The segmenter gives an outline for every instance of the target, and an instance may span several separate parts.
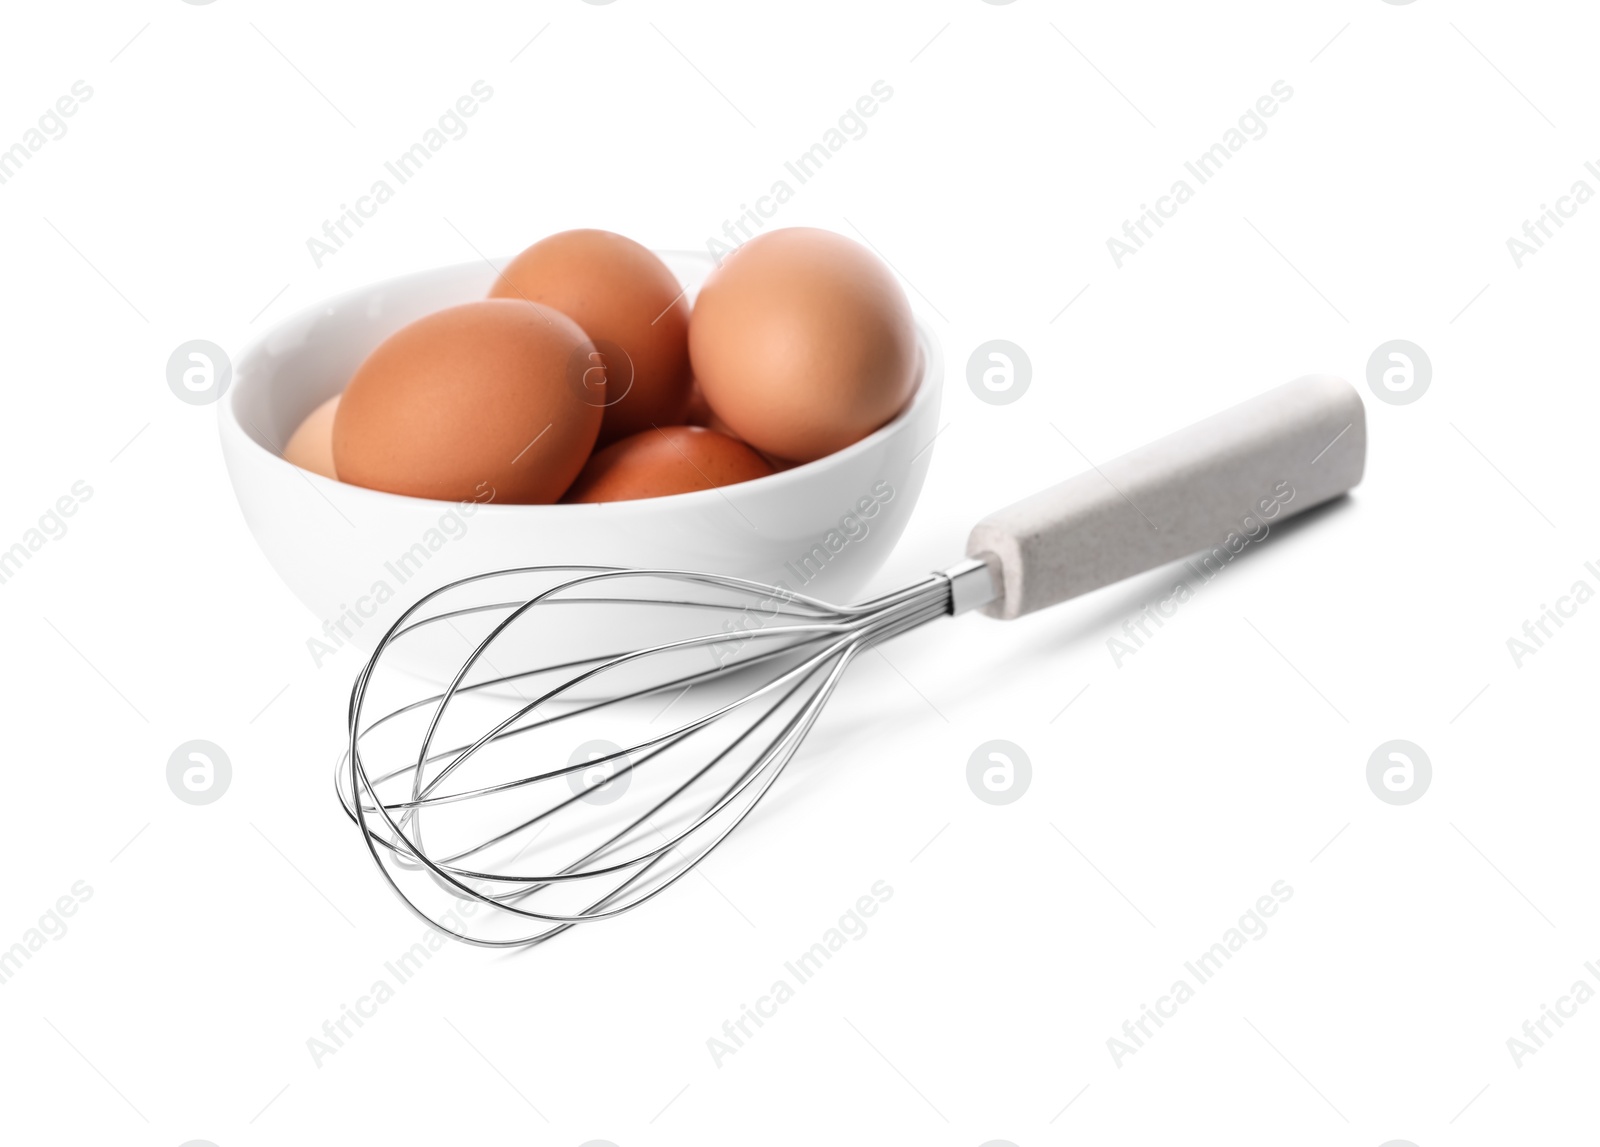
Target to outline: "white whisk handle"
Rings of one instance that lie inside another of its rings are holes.
[[[1359,394],[1344,380],[1329,376],[1307,376],[1281,386],[1023,500],[982,520],[971,533],[966,552],[998,570],[998,595],[984,609],[993,617],[1014,618],[1198,552],[1222,550],[1224,561],[1284,519],[1343,494],[1362,479],[1366,442],[1364,407]]]

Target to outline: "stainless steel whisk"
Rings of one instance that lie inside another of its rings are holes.
[[[781,588],[714,574],[576,566],[501,570],[456,581],[425,596],[395,621],[356,680],[349,708],[349,742],[335,785],[380,871],[414,913],[447,936],[489,947],[533,946],[579,923],[617,916],[663,893],[727,838],[778,780],[857,653],[939,617],[980,608],[1010,619],[1206,549],[1231,560],[1234,538],[1258,539],[1283,519],[1337,497],[1359,482],[1365,461],[1364,407],[1354,389],[1339,379],[1308,375],[997,512],[972,530],[967,560],[903,589],[854,606],[836,606]],[[465,652],[447,688],[409,698],[384,659],[395,642],[444,639]]]

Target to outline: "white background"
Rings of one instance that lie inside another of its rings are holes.
[[[18,940],[78,880],[94,894],[0,992],[0,1107],[8,1141],[42,1143],[518,1142],[564,1144],[1227,1142],[1317,1144],[1571,1142],[1592,1125],[1600,1003],[1587,1004],[1519,1068],[1505,1043],[1600,959],[1594,708],[1600,605],[1589,604],[1519,669],[1505,643],[1600,559],[1593,495],[1597,205],[1588,205],[1518,270],[1505,241],[1600,161],[1595,15],[1589,5],[1468,2],[1156,5],[936,2],[314,4],[131,2],[9,5],[0,34],[0,148],[15,142],[78,79],[94,96],[0,193],[6,413],[0,419],[0,545],[9,546],[80,479],[94,495],[0,592],[7,716],[0,949]],[[303,643],[317,623],[273,575],[243,526],[219,458],[214,409],[178,403],[163,378],[172,348],[199,337],[233,349],[294,310],[352,286],[594,225],[664,248],[699,247],[881,79],[894,97],[770,225],[812,224],[871,239],[930,311],[949,358],[943,432],[912,527],[878,580],[888,587],[952,562],[981,514],[1059,478],[1096,462],[1309,370],[1345,374],[1367,398],[1371,460],[1352,500],[1244,556],[1119,669],[1105,646],[1127,615],[1171,589],[1168,570],[1010,624],[973,616],[928,627],[861,661],[789,775],[697,880],[625,918],[516,956],[450,946],[320,1067],[306,1044],[422,933],[381,885],[330,791],[355,653],[314,666]],[[439,157],[319,270],[304,243],[480,78],[496,94]],[[1280,79],[1295,93],[1253,141],[1120,271],[1104,242]],[[705,1045],[879,879],[895,890],[870,926],[720,1067]],[[1120,1067],[1106,1044],[1278,880],[1295,890],[1270,926]],[[166,788],[167,755],[193,737],[225,747],[235,778],[217,804],[191,808]],[[1035,381],[1012,406],[982,404],[964,381],[970,350],[997,337],[1027,349]],[[1427,349],[1435,377],[1414,405],[1380,403],[1364,382],[1372,349],[1400,337]],[[1010,806],[980,803],[964,780],[971,750],[1000,737],[1029,753],[1033,785]],[[1393,737],[1424,747],[1435,777],[1415,804],[1383,804],[1366,785],[1367,756]]]

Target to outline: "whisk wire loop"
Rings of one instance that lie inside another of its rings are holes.
[[[490,948],[535,946],[579,923],[619,916],[654,898],[686,876],[748,818],[794,757],[856,654],[952,610],[951,578],[942,573],[854,606],[838,606],[780,587],[712,574],[588,566],[534,566],[478,575],[451,582],[416,601],[386,632],[354,683],[348,714],[348,746],[335,774],[337,794],[384,879],[413,913],[446,936]],[[454,665],[445,688],[414,697],[415,683],[391,668],[386,655],[402,641],[426,642]]]

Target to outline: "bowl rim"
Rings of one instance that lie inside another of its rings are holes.
[[[640,507],[686,508],[726,496],[727,490],[759,486],[770,493],[801,483],[872,449],[902,430],[932,402],[938,402],[942,394],[944,364],[941,344],[927,321],[913,304],[913,322],[922,366],[914,394],[893,418],[861,439],[824,457],[764,476],[727,486],[644,499],[591,503],[508,503],[441,500],[391,493],[333,479],[296,467],[242,425],[234,405],[251,382],[239,379],[240,366],[264,352],[270,341],[284,329],[366,296],[385,286],[476,268],[485,263],[498,272],[516,256],[510,255],[494,260],[475,259],[431,267],[365,283],[301,307],[251,338],[238,353],[233,385],[218,403],[219,432],[224,439],[244,440],[246,450],[259,451],[268,466],[288,467],[315,486],[339,489],[347,497],[412,506],[434,512],[440,507],[474,505],[474,515],[500,516],[530,512],[585,514],[638,512]],[[709,254],[698,250],[652,249],[660,257],[716,262]],[[938,433],[912,457],[912,462],[935,443]]]

